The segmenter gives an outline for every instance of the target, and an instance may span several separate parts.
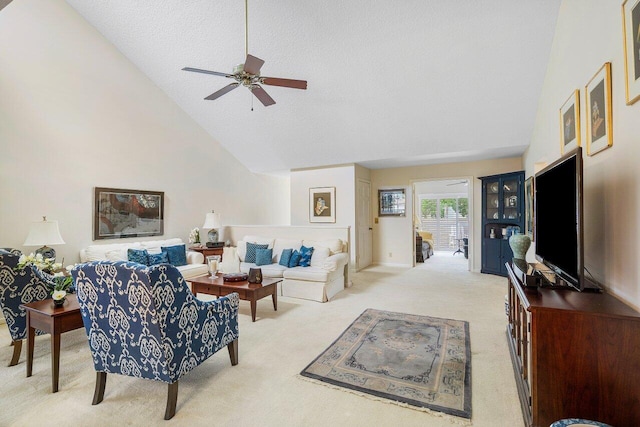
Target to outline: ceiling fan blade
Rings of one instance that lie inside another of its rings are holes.
[[[279,78],[268,77],[264,77],[260,79],[262,83],[268,85],[286,87],[290,88],[303,89],[307,89],[307,81],[303,80],[298,80]]]
[[[261,86],[257,85],[252,85],[250,89],[254,95],[255,96],[256,96],[265,107],[268,106],[272,105],[276,103],[267,93]]]
[[[214,100],[229,92],[239,86],[239,83],[235,82],[228,85],[203,99],[207,100]]]
[[[219,72],[206,70],[188,67],[186,67],[181,70],[201,73],[227,77],[233,77],[233,76],[227,73],[223,73]]]
[[[251,75],[259,75],[261,66],[266,62],[262,60],[247,53],[247,57],[244,66],[244,71]]]

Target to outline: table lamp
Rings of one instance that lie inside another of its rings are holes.
[[[204,225],[201,227],[204,229],[209,229],[208,236],[209,242],[205,243],[207,247],[213,247],[214,243],[218,242],[218,233],[217,229],[221,227],[220,215],[212,210],[212,212],[206,214]]]
[[[56,253],[54,249],[47,246],[48,245],[54,245],[65,244],[59,230],[58,221],[50,221],[46,219],[46,216],[43,216],[43,220],[38,222],[32,222],[29,231],[29,233],[23,245],[26,246],[35,246],[44,245],[35,251],[36,254],[42,254],[43,258],[56,258]]]

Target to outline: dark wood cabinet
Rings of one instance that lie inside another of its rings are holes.
[[[509,232],[514,231],[524,232],[524,171],[481,177],[482,183],[482,257],[481,272],[506,276],[505,263],[512,261],[513,254],[508,242]]]
[[[600,421],[616,427],[640,426],[640,313],[607,293],[587,293],[566,289],[524,288],[519,278],[507,263],[508,279],[508,316],[507,337],[519,395],[526,426],[547,427],[559,419],[576,417]]]

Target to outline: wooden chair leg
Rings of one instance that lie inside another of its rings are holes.
[[[164,420],[169,420],[175,415],[178,392],[178,380],[173,383],[168,385],[168,394],[165,414]]]
[[[229,344],[227,346],[229,353],[232,366],[234,366],[238,364],[238,339],[235,340]]]
[[[21,352],[22,344],[22,340],[18,340],[16,341],[12,341],[11,345],[12,344],[14,348],[12,358],[8,366],[14,366],[18,363]]]
[[[96,372],[96,382],[93,401],[91,405],[96,405],[103,401],[104,394],[106,384],[107,374],[106,372]]]

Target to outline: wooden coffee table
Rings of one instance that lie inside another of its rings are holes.
[[[251,307],[252,321],[255,322],[257,301],[269,295],[272,296],[274,311],[277,311],[277,283],[282,281],[282,278],[264,278],[261,284],[252,284],[247,281],[235,282],[224,282],[221,273],[218,273],[217,278],[213,278],[209,275],[199,276],[188,280],[192,286],[192,291],[194,295],[201,293],[212,295],[219,297],[235,292],[239,294],[240,299],[250,301]]]

